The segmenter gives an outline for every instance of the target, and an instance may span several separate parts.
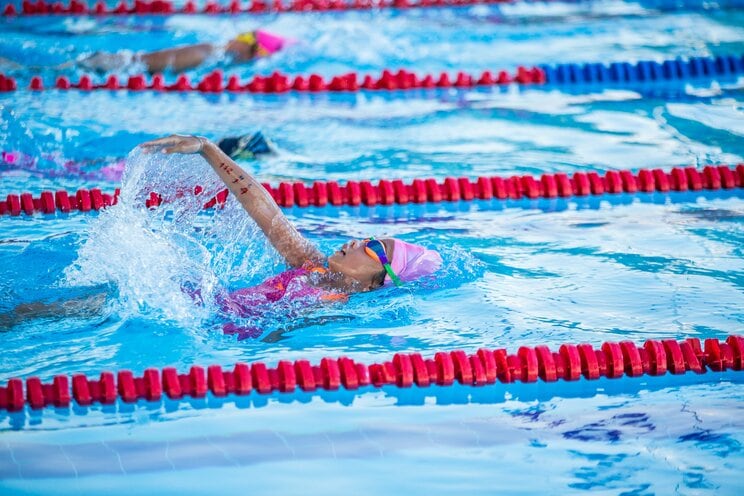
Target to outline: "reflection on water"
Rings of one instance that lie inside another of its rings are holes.
[[[212,397],[188,402],[90,407],[64,420],[59,410],[31,413],[24,431],[5,431],[8,450],[14,461],[0,467],[6,487],[28,486],[40,491],[55,481],[65,487],[71,478],[90,491],[125,475],[130,490],[154,476],[163,481],[175,469],[180,477],[199,472],[220,480],[220,487],[230,486],[228,474],[249,478],[259,494],[276,482],[284,487],[299,484],[308,475],[295,464],[299,463],[336,480],[349,472],[354,474],[353,484],[363,484],[377,492],[415,485],[409,492],[418,494],[422,487],[438,488],[449,483],[475,490],[485,485],[515,492],[527,486],[531,491],[555,489],[555,479],[570,491],[661,491],[670,485],[707,494],[718,494],[731,486],[742,460],[741,421],[732,413],[741,399],[739,373],[731,372],[721,375],[642,378],[570,383],[500,385],[476,388],[462,386],[401,389],[390,387],[376,390],[260,395],[224,400]],[[26,433],[54,435],[57,444],[23,439]],[[275,464],[290,468],[277,482],[268,467]],[[66,436],[71,424],[86,428],[83,438]],[[537,459],[552,460],[539,468],[539,477],[533,476]],[[25,413],[14,414],[11,421],[23,425]],[[374,474],[384,468],[396,481]],[[137,422],[140,436],[131,436],[132,422]],[[219,427],[208,413],[220,411]],[[370,470],[358,470],[360,461]],[[301,411],[303,422],[295,422]],[[192,483],[201,489],[199,478]]]
[[[236,202],[204,214],[192,185],[204,185],[206,197],[222,186],[198,157],[157,159],[131,154],[119,206],[101,213],[5,218],[0,220],[0,308],[85,295],[93,284],[107,287],[107,307],[92,316],[33,320],[1,334],[0,382],[16,376],[67,374],[174,366],[184,373],[188,366],[349,356],[364,363],[414,350],[428,356],[438,350],[492,348],[662,338],[717,337],[741,332],[744,279],[743,191],[622,195],[548,200],[484,201],[399,206],[287,209],[303,234],[328,252],[351,238],[396,236],[439,248],[446,263],[437,276],[418,284],[353,296],[347,304],[315,308],[276,307],[256,325],[257,340],[223,334],[224,319],[210,297],[221,288],[248,287],[283,269],[276,256]],[[127,492],[213,492],[215,487],[234,492],[306,494],[332,481],[373,494],[574,492],[657,493],[735,494],[742,467],[741,379],[735,373],[469,388],[395,389],[201,399],[1,413],[0,488],[9,493],[115,492],[119,479]],[[175,132],[203,134],[213,139],[260,130],[279,146],[275,156],[241,164],[265,182],[528,174],[742,162],[740,80],[707,84],[624,88],[560,87],[346,94],[227,95],[30,92],[0,95],[0,149],[41,159],[21,166],[0,162],[0,193],[121,186],[103,173],[145,139]],[[263,16],[4,19],[0,56],[46,66],[92,51],[126,46],[135,50],[202,41],[214,42],[260,25],[299,41],[284,54],[234,69],[244,80],[254,72],[335,73],[404,67],[426,72],[461,69],[474,72],[541,63],[652,59],[742,52],[742,12],[692,10],[664,13],[665,6],[605,1],[572,3],[529,3],[456,9]],[[166,209],[145,210],[140,204],[153,188],[171,201]]]

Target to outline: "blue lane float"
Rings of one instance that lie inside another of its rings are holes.
[[[545,73],[545,83],[559,85],[589,84],[600,85],[606,84],[613,85],[632,84],[649,82],[712,79],[720,77],[729,78],[744,74],[744,56],[725,55],[713,57],[693,57],[686,60],[680,59],[666,60],[662,62],[648,61],[640,61],[633,64],[626,62],[614,62],[607,65],[600,63],[544,65],[538,66]]]

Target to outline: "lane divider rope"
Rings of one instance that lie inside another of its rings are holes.
[[[511,3],[516,0],[273,0],[269,1],[263,0],[231,0],[227,3],[208,0],[200,10],[195,0],[188,0],[180,9],[169,0],[121,0],[114,6],[108,6],[104,0],[97,0],[91,8],[87,2],[80,0],[70,0],[66,5],[63,1],[49,2],[42,0],[23,0],[20,10],[12,3],[6,5],[0,15],[8,17],[54,15],[68,16],[143,15],[174,15],[225,14],[229,15],[298,12],[311,12],[368,10],[424,8],[429,7],[462,7],[466,6]],[[701,3],[693,1],[661,1],[656,2],[651,6],[664,10],[686,8],[700,8]],[[740,0],[718,2],[720,8],[740,6]]]
[[[72,0],[66,5],[62,2],[53,2],[24,0],[19,13],[14,4],[5,5],[3,16],[65,15],[70,16],[103,15],[150,15],[195,14],[237,14],[250,13],[254,14],[313,11],[317,12],[380,9],[392,8],[405,9],[411,8],[468,6],[482,4],[510,3],[514,0],[330,0],[297,0],[281,1],[249,0],[245,2],[238,0],[232,0],[227,4],[221,4],[212,0],[208,0],[200,11],[194,0],[188,0],[180,9],[168,0],[135,0],[131,2],[120,0],[116,6],[110,7],[102,0],[98,0],[91,8],[86,1]]]
[[[353,72],[331,77],[328,81],[318,74],[292,76],[276,71],[269,76],[255,75],[250,81],[242,82],[237,74],[229,75],[226,80],[222,70],[215,70],[193,85],[186,73],[179,75],[174,83],[167,85],[162,74],[154,74],[149,82],[143,74],[129,76],[123,84],[116,75],[110,75],[103,84],[94,84],[90,75],[83,74],[77,83],[73,83],[65,76],[59,76],[51,89],[90,91],[102,90],[107,91],[121,90],[142,91],[221,93],[225,92],[236,93],[244,92],[253,93],[316,92],[357,92],[361,90],[404,90],[420,88],[424,89],[502,85],[514,83],[521,84],[545,84],[544,71],[538,67],[528,68],[520,66],[513,75],[503,70],[495,76],[489,71],[485,71],[478,77],[459,71],[454,79],[444,71],[438,76],[427,74],[421,77],[402,68],[396,72],[386,69],[379,76],[363,75]],[[18,90],[18,82],[11,77],[0,74],[0,91],[9,92]],[[28,85],[28,90],[39,91],[48,90],[40,76],[33,76]]]
[[[274,368],[260,362],[250,364],[238,363],[230,370],[224,370],[220,365],[192,366],[188,373],[180,373],[172,367],[146,369],[142,376],[136,376],[130,371],[102,372],[99,378],[91,379],[82,374],[55,375],[51,383],[43,383],[36,377],[10,379],[4,387],[0,386],[0,408],[13,412],[25,408],[40,409],[50,405],[67,408],[73,399],[78,405],[85,406],[95,403],[112,404],[119,400],[129,404],[140,400],[158,402],[165,397],[174,400],[205,397],[208,392],[218,397],[229,395],[268,394],[273,392],[292,393],[298,388],[304,391],[351,389],[368,386],[427,387],[431,385],[448,386],[457,382],[471,387],[519,381],[524,383],[567,381],[588,379],[653,376],[691,372],[702,374],[708,371],[742,370],[744,355],[744,336],[730,335],[722,342],[716,339],[705,339],[703,346],[697,337],[678,341],[672,339],[647,340],[640,347],[630,341],[606,342],[596,349],[590,344],[562,344],[556,353],[545,345],[520,347],[516,353],[508,353],[506,349],[481,349],[470,355],[463,351],[437,352],[433,358],[424,358],[418,353],[397,353],[388,361],[366,365],[346,357],[321,359],[319,364],[313,366],[308,360],[280,361]]]
[[[213,71],[193,85],[186,74],[179,75],[174,83],[166,84],[163,74],[154,74],[149,82],[143,74],[129,76],[125,84],[115,75],[110,75],[104,83],[94,84],[90,75],[82,75],[77,83],[72,83],[66,76],[59,76],[52,87],[57,90],[110,91],[114,90],[171,92],[234,93],[246,92],[253,93],[317,92],[338,92],[381,91],[446,88],[469,88],[511,84],[530,85],[588,85],[594,87],[629,87],[666,82],[709,81],[721,78],[732,79],[744,74],[744,56],[722,55],[714,57],[693,57],[687,60],[671,59],[662,62],[642,61],[632,64],[627,62],[571,64],[543,65],[531,68],[520,66],[511,74],[503,69],[495,74],[489,70],[473,75],[460,70],[453,78],[445,71],[436,76],[431,74],[420,75],[404,69],[395,70],[385,69],[379,76],[365,75],[355,72],[334,76],[328,81],[318,74],[290,76],[276,71],[269,76],[255,75],[250,81],[242,82],[237,74],[229,75],[226,81],[222,69]],[[0,92],[12,92],[19,90],[19,83],[12,77],[0,73]],[[30,91],[41,91],[47,88],[40,76],[33,76],[27,86]]]
[[[335,181],[317,181],[309,186],[299,182],[282,182],[276,187],[262,183],[280,207],[385,205],[484,200],[530,199],[629,193],[677,192],[744,188],[744,163],[733,167],[722,165],[709,165],[700,170],[693,167],[674,168],[669,172],[659,169],[640,169],[635,175],[631,170],[608,171],[601,175],[597,172],[575,172],[570,177],[565,173],[503,177],[479,177],[475,180],[465,177],[447,177],[441,183],[433,179],[415,179],[407,184],[400,180],[381,180],[376,184],[366,180],[348,181],[342,185]],[[0,200],[0,215],[19,216],[23,214],[32,215],[36,212],[51,214],[56,212],[67,213],[75,210],[83,212],[96,211],[118,203],[119,188],[111,194],[102,193],[100,189],[79,189],[76,193],[44,191],[36,198],[31,193],[9,194],[5,200]],[[223,189],[204,203],[204,209],[222,206],[229,196],[228,189]],[[145,201],[146,208],[154,208],[173,200],[152,191]],[[201,195],[204,187],[196,185],[192,190],[179,192],[178,197],[187,194]]]

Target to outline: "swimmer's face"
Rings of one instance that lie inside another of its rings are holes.
[[[380,285],[375,283],[375,280],[384,269],[380,263],[366,254],[364,247],[365,243],[361,240],[353,240],[346,243],[338,250],[328,258],[328,266],[331,271],[339,273],[359,284],[363,291],[374,289]],[[381,239],[385,246],[388,257],[392,260],[393,241],[389,239]]]

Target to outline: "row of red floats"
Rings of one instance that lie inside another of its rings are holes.
[[[502,3],[509,0],[419,0],[415,1],[405,0],[291,0],[287,2],[275,0],[269,2],[262,0],[250,0],[245,3],[239,0],[232,0],[228,3],[222,4],[208,0],[200,10],[194,0],[189,0],[179,9],[170,0],[135,0],[131,3],[126,0],[120,0],[116,6],[110,7],[102,0],[98,0],[91,8],[86,1],[72,0],[66,5],[62,2],[54,2],[23,0],[19,14],[14,4],[7,4],[3,10],[3,16],[28,15],[135,15],[158,14],[162,15],[179,14],[203,14],[277,13],[284,12],[361,10],[368,9],[458,6],[479,4]]]
[[[550,198],[624,193],[716,190],[744,187],[744,163],[733,168],[724,165],[707,166],[700,170],[693,167],[675,168],[668,172],[658,169],[641,169],[635,174],[628,170],[605,172],[603,176],[596,172],[576,172],[569,177],[566,173],[544,174],[538,178],[532,176],[492,177],[480,177],[474,181],[468,178],[446,178],[442,183],[432,179],[415,179],[407,185],[401,180],[380,180],[376,185],[369,181],[347,181],[344,186],[335,181],[317,181],[310,186],[300,183],[281,182],[277,187],[262,184],[281,207],[383,205],[451,201],[492,200]],[[119,189],[112,194],[104,194],[98,189],[82,189],[73,194],[63,191],[46,191],[36,198],[29,193],[8,195],[5,201],[0,201],[0,215],[8,214],[14,216],[39,212],[45,213],[100,210],[117,202]],[[225,203],[229,194],[226,188],[207,201],[203,207],[211,208]],[[146,200],[145,207],[154,208],[171,200],[153,191]],[[193,194],[202,194],[202,187],[196,186]]]
[[[659,169],[649,170],[644,168],[634,175],[630,170],[608,171],[601,177],[597,172],[576,172],[569,177],[566,173],[544,174],[537,178],[532,176],[492,177],[480,177],[473,181],[467,177],[447,178],[441,183],[433,179],[415,179],[407,185],[401,180],[380,180],[376,186],[368,181],[348,181],[343,187],[334,182],[315,182],[311,187],[300,183],[280,183],[276,189],[264,184],[280,206],[289,207],[293,206],[358,205],[382,205],[450,201],[462,201],[500,199],[529,199],[626,193],[729,189],[744,186],[744,163],[734,169],[724,166],[707,166],[701,171],[694,168],[675,168],[669,173]]]
[[[147,369],[140,378],[126,369],[117,373],[103,372],[98,379],[90,379],[81,374],[55,376],[51,383],[43,383],[36,377],[10,379],[5,387],[0,387],[0,409],[19,412],[26,404],[35,410],[50,405],[67,408],[73,399],[82,407],[93,403],[112,404],[119,399],[129,404],[139,400],[160,401],[164,395],[174,401],[185,397],[202,398],[209,393],[221,397],[231,394],[246,395],[252,392],[267,394],[275,391],[290,393],[298,388],[307,393],[319,389],[336,390],[341,387],[351,390],[366,386],[380,387],[390,385],[401,387],[460,384],[473,386],[520,381],[527,383],[587,379],[630,377],[645,375],[683,374],[689,372],[700,374],[708,371],[742,370],[744,355],[744,336],[729,336],[724,342],[706,338],[702,347],[699,339],[647,341],[640,347],[629,341],[604,343],[597,350],[590,344],[563,344],[556,353],[547,346],[521,347],[512,355],[504,349],[491,350],[481,349],[470,355],[461,350],[436,353],[433,358],[425,358],[418,353],[398,353],[389,361],[366,365],[347,358],[323,358],[317,366],[306,360],[279,361],[275,368],[260,362],[251,364],[238,363],[229,371],[216,364],[208,367],[192,366],[188,373],[181,374],[173,367]]]
[[[166,84],[162,74],[154,74],[149,82],[145,75],[130,75],[125,83],[120,82],[116,75],[110,75],[103,84],[94,84],[89,75],[82,75],[76,84],[64,76],[58,76],[53,87],[60,90],[76,89],[83,91],[108,90],[192,92],[213,93],[231,92],[270,93],[282,93],[290,91],[305,92],[354,92],[362,90],[397,90],[451,88],[468,88],[476,86],[489,86],[515,83],[522,84],[545,84],[545,75],[543,70],[537,67],[528,68],[520,66],[513,75],[503,70],[495,74],[486,70],[477,77],[460,71],[453,77],[444,71],[437,76],[428,74],[421,77],[414,73],[402,69],[395,71],[383,70],[379,77],[349,73],[332,77],[328,81],[318,74],[291,76],[276,72],[268,76],[255,75],[249,82],[241,82],[237,75],[230,75],[226,81],[222,70],[216,70],[205,76],[198,83],[193,84],[186,74],[179,75],[173,84]],[[18,82],[13,78],[0,73],[0,91],[9,92],[18,90]],[[41,91],[46,88],[40,76],[32,76],[28,88],[33,91]]]
[[[66,213],[77,210],[82,212],[95,211],[117,204],[119,189],[112,194],[104,193],[99,189],[95,188],[90,190],[82,189],[73,194],[63,190],[55,192],[45,191],[35,198],[31,193],[9,194],[5,200],[0,202],[0,215],[8,214],[16,217],[22,213],[31,215],[37,212],[49,214],[57,212]]]

